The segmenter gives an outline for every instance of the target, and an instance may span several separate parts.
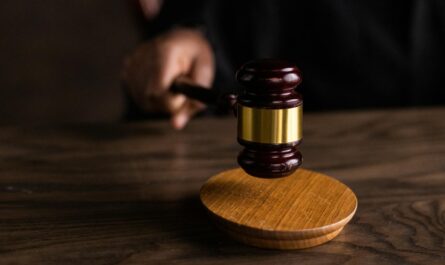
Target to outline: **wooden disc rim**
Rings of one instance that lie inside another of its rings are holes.
[[[309,247],[326,242],[336,236],[350,220],[356,211],[357,207],[357,199],[352,190],[338,180],[317,172],[303,169],[299,169],[289,177],[275,179],[263,179],[250,176],[241,169],[237,168],[223,172],[212,177],[202,186],[200,195],[202,203],[214,219],[219,227],[233,237],[247,244],[271,248],[300,248]]]

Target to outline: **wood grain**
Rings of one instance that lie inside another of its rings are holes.
[[[247,244],[263,248],[282,249],[300,249],[320,245],[334,238],[351,219],[357,208],[357,199],[354,193],[346,186],[337,180],[314,171],[299,169],[291,175],[283,178],[273,179],[266,179],[253,177],[244,172],[240,167],[222,172],[211,178],[201,187],[200,196],[202,202],[220,228],[236,239]]]
[[[445,264],[445,108],[422,109],[304,114],[304,141],[300,148],[305,157],[303,166],[334,177],[346,184],[357,194],[360,204],[355,216],[340,235],[328,243],[314,248],[297,251],[274,251],[245,246],[228,238],[214,226],[201,205],[198,196],[200,187],[211,175],[236,166],[235,158],[240,149],[235,140],[236,124],[235,119],[195,119],[183,132],[174,132],[167,121],[135,124],[110,124],[38,127],[1,127],[0,132],[0,264],[257,264],[375,264],[384,265]]]

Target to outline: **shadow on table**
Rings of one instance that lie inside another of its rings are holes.
[[[160,255],[165,250],[165,254],[172,258],[175,257],[179,259],[203,259],[209,262],[213,263],[217,261],[231,261],[255,263],[255,261],[261,263],[276,262],[278,258],[292,259],[297,258],[299,262],[316,258],[323,264],[332,264],[331,255],[325,253],[325,257],[320,257],[318,251],[310,250],[302,250],[284,251],[263,249],[247,246],[237,242],[227,236],[215,226],[199,200],[198,196],[194,196],[173,202],[161,202],[157,205],[152,205],[147,208],[147,218],[154,218],[157,220],[150,224],[155,234],[162,235],[158,239],[152,236],[153,240],[159,240],[156,244],[156,248],[159,252],[153,255]],[[154,258],[152,253],[149,259]],[[336,259],[337,263],[339,258],[337,255]]]

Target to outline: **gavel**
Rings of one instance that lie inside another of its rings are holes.
[[[287,176],[293,173],[302,164],[302,156],[297,148],[302,140],[302,111],[303,103],[302,96],[294,89],[302,82],[300,70],[294,65],[284,61],[269,59],[263,59],[249,62],[243,65],[236,73],[236,79],[243,88],[238,91],[238,95],[230,94],[220,94],[214,90],[201,87],[182,77],[176,80],[169,90],[175,93],[180,93],[209,105],[215,105],[221,108],[234,108],[238,121],[238,133],[237,140],[244,148],[238,155],[238,163],[244,171],[250,175],[261,178],[277,178]]]

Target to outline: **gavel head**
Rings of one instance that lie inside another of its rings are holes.
[[[301,75],[299,69],[292,64],[283,61],[266,59],[246,63],[237,71],[236,78],[243,87],[239,92],[237,100],[238,132],[238,142],[245,147],[238,157],[238,163],[247,173],[255,177],[274,178],[286,176],[294,172],[302,164],[302,156],[297,147],[302,139],[302,96],[294,90],[301,83]]]

